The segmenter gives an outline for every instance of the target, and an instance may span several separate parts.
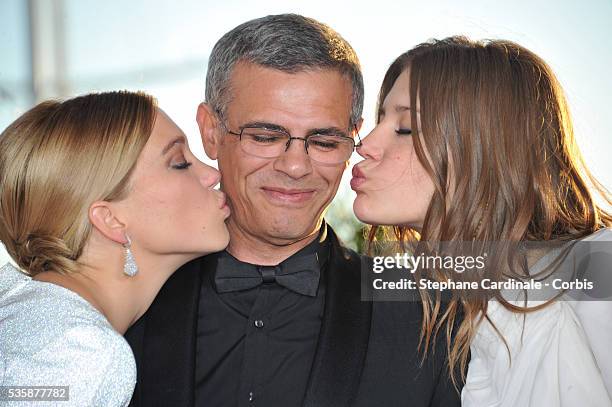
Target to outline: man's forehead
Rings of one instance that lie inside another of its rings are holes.
[[[250,88],[256,88],[261,91],[264,88],[275,88],[281,83],[294,83],[302,81],[307,81],[310,88],[322,88],[324,83],[328,87],[330,83],[344,90],[352,95],[352,86],[350,78],[337,69],[329,67],[305,67],[301,69],[286,71],[249,62],[237,62],[233,68],[229,77],[229,85],[227,91],[230,100],[238,94],[246,91]]]
[[[248,65],[242,64],[233,73],[226,112],[230,121],[239,120],[242,127],[247,122],[262,122],[282,126],[295,126],[291,122],[298,121],[304,131],[304,126],[310,129],[336,127],[346,131],[349,125],[352,103],[352,88],[344,75],[337,71],[329,69],[320,69],[289,73],[253,64]]]

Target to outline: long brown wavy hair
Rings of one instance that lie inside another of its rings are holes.
[[[370,249],[381,231],[393,235],[401,242],[451,242],[455,241],[512,242],[536,241],[567,242],[582,238],[612,224],[610,193],[588,172],[576,143],[565,96],[551,68],[538,56],[518,44],[504,40],[472,41],[464,37],[452,37],[421,44],[401,55],[392,63],[384,78],[378,98],[380,108],[401,72],[410,69],[410,100],[420,102],[420,128],[413,130],[413,142],[416,155],[433,182],[435,189],[421,229],[399,226],[383,228],[374,225],[369,232]],[[488,298],[470,296],[465,292],[456,292],[443,305],[440,296],[422,290],[423,318],[420,346],[424,349],[423,358],[439,333],[445,334],[449,368],[455,385],[457,369],[465,376],[470,344],[480,323],[486,318]],[[510,267],[510,272],[501,275],[502,266],[486,267],[497,278],[525,278],[525,267]],[[506,308],[515,312],[528,312],[532,310],[510,304],[498,292],[493,294]],[[494,264],[516,265],[515,252],[508,250]],[[411,109],[411,123],[418,123],[416,109]],[[605,210],[593,197],[600,194]],[[444,273],[438,278],[452,278]]]

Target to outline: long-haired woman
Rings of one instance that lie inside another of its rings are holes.
[[[560,275],[564,258],[580,245],[600,244],[602,250],[612,253],[612,217],[604,205],[612,203],[609,193],[589,174],[578,151],[564,95],[550,67],[534,53],[510,41],[475,42],[462,37],[424,43],[399,56],[387,71],[380,90],[377,125],[357,151],[365,159],[354,167],[352,185],[357,194],[353,209],[359,219],[374,226],[369,237],[381,236],[376,225],[387,225],[404,246],[421,253],[474,253],[474,247],[489,250],[486,268],[469,273],[435,265],[415,271],[416,280],[475,282],[481,288],[484,280],[500,283],[554,278]],[[461,398],[465,406],[610,406],[612,389],[612,360],[608,348],[612,341],[612,302],[568,302],[567,291],[561,290],[548,296],[536,290],[518,291],[500,289],[455,289],[446,298],[439,291],[422,289],[420,293],[423,303],[422,347],[443,330],[453,330],[453,341],[448,342],[450,370],[470,364]],[[612,264],[603,265],[612,274]]]

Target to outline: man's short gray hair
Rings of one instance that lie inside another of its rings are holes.
[[[236,62],[248,62],[290,73],[294,73],[312,69],[322,68],[335,69],[350,80],[352,87],[352,106],[350,116],[351,126],[356,125],[361,117],[363,107],[364,91],[362,74],[356,53],[346,40],[328,26],[310,18],[294,14],[283,14],[268,16],[248,21],[238,26],[224,35],[215,45],[209,59],[205,95],[206,101],[213,110],[224,117],[231,96],[230,77]]]

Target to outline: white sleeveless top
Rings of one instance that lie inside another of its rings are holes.
[[[541,310],[525,314],[514,313],[507,310],[497,301],[489,301],[487,314],[506,340],[510,353],[503,341],[486,319],[480,325],[471,346],[471,355],[466,382],[462,392],[462,407],[541,407],[545,406],[582,407],[612,407],[612,298],[607,301],[578,301],[558,300]],[[603,229],[582,241],[606,242],[605,247],[612,253],[612,229]],[[606,272],[612,273],[612,264],[608,264]],[[610,287],[605,289],[609,296],[612,291]],[[524,306],[523,302],[516,301],[515,305]],[[529,302],[530,307],[536,303]]]

